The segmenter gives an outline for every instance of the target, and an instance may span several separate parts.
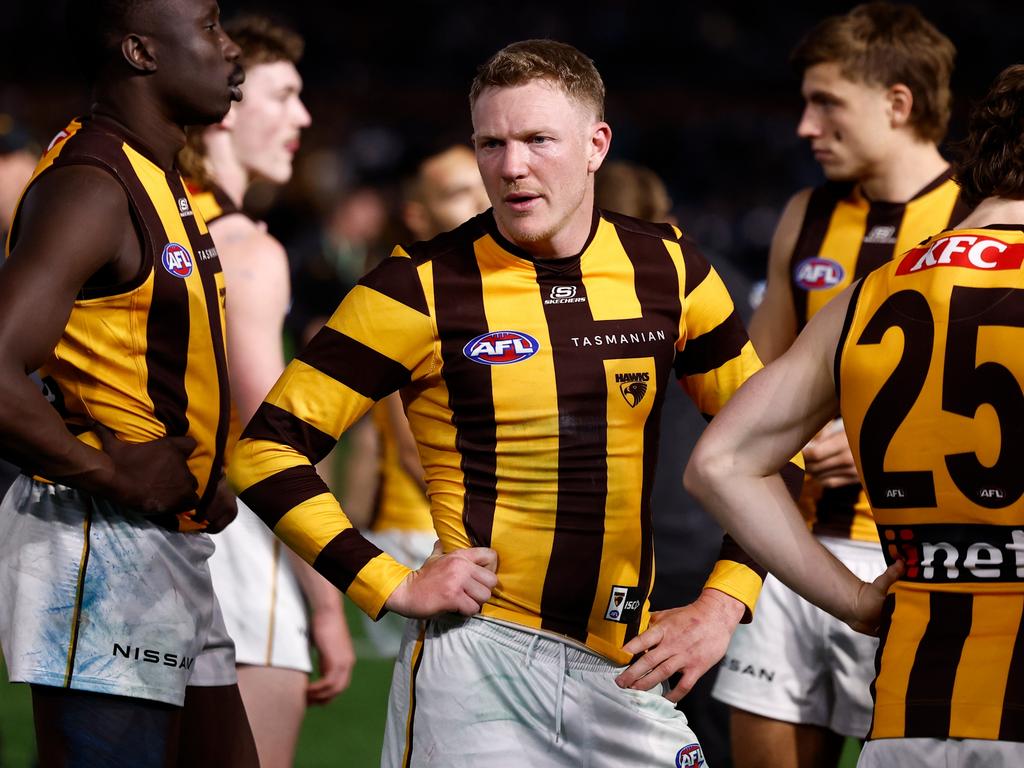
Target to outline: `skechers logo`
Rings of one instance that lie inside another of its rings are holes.
[[[896,227],[889,225],[875,225],[863,239],[863,243],[894,245],[896,242]]]
[[[172,653],[165,653],[152,649],[141,648],[130,644],[122,645],[114,642],[112,656],[153,664],[160,664],[164,666],[181,669],[192,669],[196,658]]]
[[[929,245],[913,249],[907,252],[896,271],[896,275],[904,275],[939,266],[949,266],[988,270],[1000,270],[1019,269],[1024,261],[1024,243],[1009,244],[995,239],[968,235],[959,235],[940,238]]]
[[[566,286],[552,286],[549,297],[542,302],[546,305],[580,303],[585,303],[587,300],[585,296],[577,296],[577,287],[572,285]]]
[[[539,344],[536,339],[524,333],[511,330],[505,330],[486,333],[476,337],[466,344],[463,350],[463,354],[474,362],[486,365],[505,365],[520,362],[533,356],[539,349]]]
[[[833,260],[821,257],[813,257],[801,261],[794,270],[794,278],[796,283],[804,289],[810,291],[830,289],[841,283],[845,275],[845,271],[841,265]]]
[[[637,372],[635,373],[615,373],[615,380],[619,387],[620,393],[628,405],[633,409],[641,402],[648,390],[648,384],[650,376],[648,372]]]
[[[905,561],[903,580],[933,583],[992,582],[1024,582],[1024,530],[1008,526],[977,524],[925,524],[910,526],[878,526],[886,558],[890,564],[899,558]],[[994,492],[1000,489],[986,489]]]
[[[190,252],[183,246],[176,243],[168,243],[163,250],[161,258],[162,263],[167,272],[179,278],[186,278],[192,274],[193,268],[193,262]]]
[[[178,205],[181,218],[189,217],[194,215],[191,209],[187,198],[183,197],[178,199]]]

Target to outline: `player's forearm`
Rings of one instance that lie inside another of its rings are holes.
[[[103,495],[113,482],[114,464],[108,455],[84,443],[69,432],[62,419],[34,385],[22,372],[6,373],[0,381],[0,390],[3,394],[0,406],[0,455],[28,471],[88,492]]]
[[[691,463],[686,475],[687,488],[748,553],[789,587],[826,611],[841,618],[851,617],[861,582],[812,536],[784,484],[778,476],[758,477],[740,476],[736,471],[722,472],[704,465]]]
[[[287,556],[311,611],[315,613],[324,612],[343,614],[341,594],[331,583],[308,564],[293,551],[289,550]]]

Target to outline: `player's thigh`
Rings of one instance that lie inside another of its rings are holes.
[[[821,726],[779,721],[741,710],[732,708],[730,719],[734,768],[835,768],[843,745],[843,737]]]
[[[181,709],[165,703],[47,686],[32,685],[33,713],[40,768],[62,768],[72,764],[77,768],[163,768],[176,766]]]
[[[237,669],[238,685],[253,734],[260,759],[261,768],[284,768],[292,765],[295,749],[306,708],[306,692],[309,675],[299,670],[260,666],[239,665]]]
[[[181,733],[178,765],[184,768],[260,768],[255,744],[241,696],[237,685],[207,687],[189,686],[186,690],[185,702],[181,717]]]

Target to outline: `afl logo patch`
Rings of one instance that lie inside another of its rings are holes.
[[[684,747],[678,751],[675,760],[675,764],[676,768],[699,768],[705,765],[704,757],[700,745],[695,742]]]
[[[180,278],[187,278],[193,273],[193,260],[191,255],[185,247],[176,243],[169,243],[164,246],[161,259],[164,267],[170,274]]]
[[[539,349],[539,344],[533,337],[521,332],[509,330],[486,333],[476,337],[466,344],[463,350],[465,356],[476,363],[488,365],[504,365],[520,362],[533,356]]]
[[[832,260],[820,257],[806,259],[798,264],[794,272],[795,282],[802,288],[809,291],[830,289],[839,284],[845,276],[845,272],[841,265]]]

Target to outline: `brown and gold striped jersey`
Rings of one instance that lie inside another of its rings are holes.
[[[375,499],[370,530],[375,531],[397,530],[402,531],[434,531],[430,511],[430,503],[420,486],[408,473],[401,464],[398,446],[387,410],[387,404],[382,402],[374,405],[371,414],[380,444],[379,455],[378,491]]]
[[[961,220],[970,211],[959,197],[959,190],[946,171],[905,203],[871,202],[855,184],[829,183],[812,191],[791,260],[790,280],[798,331],[829,301],[852,283],[928,237]],[[804,486],[801,506],[815,534],[868,541],[878,540],[869,505],[859,484],[825,489],[808,476]]]
[[[195,209],[199,211],[208,225],[225,216],[237,213],[245,214],[222,188],[215,184],[210,184],[208,188],[203,186],[191,179],[186,179],[186,186],[191,196]]]
[[[702,412],[713,416],[760,364],[722,281],[692,243],[672,227],[595,211],[590,237],[580,256],[556,260],[535,260],[500,236],[490,211],[443,236],[396,253],[362,280],[311,344],[291,364],[244,432],[231,471],[241,497],[289,544],[374,617],[408,571],[355,532],[311,466],[331,449],[339,435],[375,402],[400,387],[424,466],[434,525],[446,551],[480,545],[497,549],[499,583],[482,615],[563,634],[622,664],[630,659],[621,646],[647,626],[654,565],[649,501],[657,452],[659,415],[665,388],[673,372]],[[729,539],[708,583],[753,607],[762,575]]]
[[[988,228],[942,232],[866,278],[854,291],[836,358],[836,379],[848,437],[872,507],[887,560],[904,559],[906,572],[887,598],[883,618],[871,738],[912,737],[1024,740],[1024,472],[1024,228]]]
[[[197,444],[187,463],[199,485],[200,509],[212,498],[221,475],[228,428],[229,399],[223,326],[224,286],[218,255],[206,227],[178,173],[158,166],[145,146],[110,119],[97,117],[74,121],[58,135],[42,157],[30,184],[53,168],[83,164],[101,168],[121,183],[141,234],[143,263],[133,282],[105,291],[83,288],[74,304],[62,337],[40,371],[48,397],[80,439],[98,448],[100,442],[88,426],[98,420],[124,441],[143,442],[166,436],[191,435]],[[192,512],[167,519],[151,518],[176,530],[198,530],[206,525],[192,520]],[[7,247],[17,240],[18,221],[15,217]]]

